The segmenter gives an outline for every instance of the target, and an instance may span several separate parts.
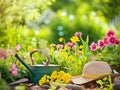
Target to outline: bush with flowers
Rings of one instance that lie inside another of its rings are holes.
[[[39,85],[41,86],[45,84],[46,84],[50,85],[54,83],[58,83],[65,84],[70,82],[71,76],[69,73],[65,73],[64,71],[58,71],[60,72],[54,71],[50,76],[48,75],[44,75],[39,81]]]
[[[93,55],[96,57],[93,59],[98,60],[105,61],[109,63],[112,69],[114,69],[118,71],[119,72],[120,72],[119,67],[120,69],[120,41],[113,30],[109,30],[106,34],[106,36],[102,39],[104,40],[98,40],[98,43],[92,42],[92,44],[90,46],[91,51],[93,51]]]
[[[47,46],[47,41],[43,40],[39,40],[36,38],[29,37],[29,38],[24,40],[20,42],[21,41],[15,41],[13,40],[11,41],[13,45],[9,44],[7,47],[1,46],[0,51],[0,72],[2,76],[2,78],[6,80],[8,83],[22,78],[24,77],[28,77],[28,73],[29,73],[27,69],[19,62],[20,61],[16,59],[14,55],[17,53],[21,56],[28,65],[32,65],[31,64],[30,56],[29,55],[31,51],[37,48],[38,50],[38,48],[43,50],[43,49],[45,50]],[[36,55],[33,55],[35,59],[35,63],[38,64],[44,61],[45,61],[45,59],[44,55],[40,54],[39,55],[35,54]],[[19,38],[20,40],[20,37]]]
[[[21,63],[17,61],[14,57],[14,55],[16,51],[14,51],[19,49],[17,48],[13,50],[14,49],[2,49],[1,47],[0,52],[0,73],[3,79],[5,79],[8,83],[16,80],[27,76],[27,72],[26,72],[24,67],[19,64]]]
[[[89,40],[88,42],[88,37],[87,37],[85,42],[82,38],[82,34],[81,32],[77,32],[71,37],[69,42],[66,42],[64,38],[60,37],[62,38],[59,38],[60,44],[52,44],[50,45],[50,49],[51,63],[58,64],[61,66],[61,70],[65,70],[63,71],[70,73],[72,75],[78,75],[82,73],[82,70],[85,63],[89,62],[91,54],[91,50],[90,52],[88,44]]]

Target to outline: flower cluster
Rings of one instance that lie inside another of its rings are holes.
[[[1,49],[0,50],[0,59],[5,60],[7,57],[5,50]]]
[[[50,47],[50,54],[52,61],[51,59],[51,63],[57,64],[61,66],[61,70],[65,70],[63,71],[70,73],[72,75],[80,75],[78,74],[82,73],[82,69],[84,64],[88,62],[90,60],[89,58],[91,50],[90,52],[88,44],[89,40],[88,42],[88,37],[87,37],[85,42],[82,38],[82,33],[80,32],[75,32],[75,34],[71,37],[69,41],[66,41],[64,38],[60,37],[59,40],[60,44],[51,44]]]
[[[90,46],[91,51],[93,51],[93,53],[91,59],[91,60],[104,61],[108,63],[111,67],[111,68],[116,70],[116,71],[120,72],[119,67],[120,69],[120,39],[118,39],[118,38],[113,30],[109,30],[106,34],[106,36],[102,39],[104,40],[98,40],[98,43],[97,44],[93,42]]]
[[[12,70],[9,72],[15,76],[17,76],[18,70],[16,67],[16,64],[13,64],[11,67]]]
[[[112,30],[109,30],[106,35],[103,39],[104,40],[98,40],[98,41],[97,45],[95,42],[92,42],[92,44],[90,46],[91,51],[96,51],[97,49],[101,49],[106,46],[113,45],[120,44],[120,41],[115,34],[116,33]]]
[[[50,75],[52,76],[46,75],[45,75],[39,80],[39,84],[40,86],[44,84],[52,84],[53,82],[64,83],[69,83],[71,76],[69,73],[65,73],[64,71],[58,71],[60,72],[55,71]]]
[[[82,33],[80,32],[75,32],[74,37],[73,35],[71,39],[70,37],[70,41],[72,42],[65,42],[65,39],[61,37],[60,39],[59,37],[59,42],[64,42],[66,48],[67,47],[68,49],[68,47],[72,49],[70,50],[75,50],[75,43],[80,42],[80,38],[82,35]],[[57,48],[63,48],[65,46],[63,44],[57,44],[57,46],[56,44]]]

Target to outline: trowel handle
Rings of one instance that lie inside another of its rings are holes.
[[[30,53],[30,57],[32,61],[32,65],[34,65],[34,60],[32,56],[35,52],[37,52],[41,53],[45,55],[47,59],[47,61],[45,65],[48,66],[50,62],[50,57],[47,52],[41,51],[43,50],[36,50],[38,49],[31,51]]]

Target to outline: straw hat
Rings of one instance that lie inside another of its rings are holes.
[[[71,78],[71,81],[75,84],[83,84],[99,79],[101,79],[106,76],[111,75],[113,77],[119,76],[119,74],[114,74],[112,73],[112,69],[110,67],[108,63],[101,61],[90,61],[92,62],[88,62],[88,63],[84,65],[82,75],[78,76],[75,76]]]

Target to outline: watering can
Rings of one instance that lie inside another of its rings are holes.
[[[52,74],[53,71],[59,71],[60,70],[60,66],[59,65],[49,64],[50,62],[50,56],[48,55],[49,54],[41,50],[34,50],[30,52],[30,56],[32,63],[32,65],[30,66],[24,62],[24,60],[22,58],[17,55],[19,54],[15,54],[15,57],[27,68],[30,72],[30,82],[35,83],[33,84],[38,84],[39,80],[45,75],[49,75]],[[34,60],[32,56],[35,52],[37,52],[41,53],[45,55],[47,59],[47,62],[43,65],[44,64],[36,65],[34,64]]]

